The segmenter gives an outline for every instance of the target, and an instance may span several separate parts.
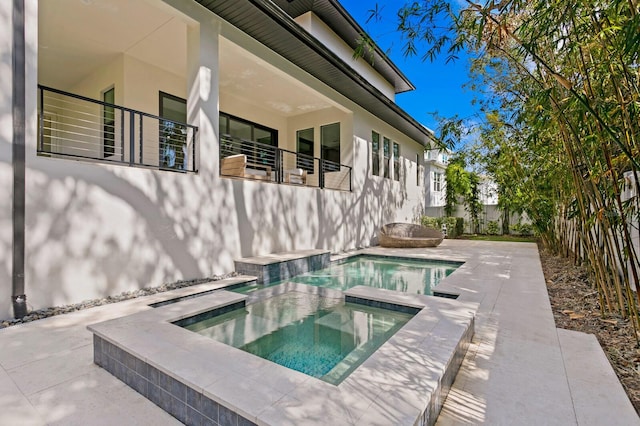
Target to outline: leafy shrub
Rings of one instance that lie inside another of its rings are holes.
[[[455,236],[451,237],[454,238],[463,234],[464,232],[464,219],[461,217],[456,217],[455,220]]]
[[[498,235],[499,233],[499,226],[498,221],[489,221],[487,225],[487,233],[490,235]]]
[[[420,221],[422,225],[428,227],[437,229],[441,229],[442,221],[441,223],[441,218],[438,218],[426,216],[422,216]]]
[[[421,216],[420,222],[422,225],[440,230],[442,230],[445,225],[447,230],[446,234],[447,238],[455,238],[463,233],[464,222],[463,218],[457,217],[437,217]]]
[[[511,226],[510,228],[512,232],[518,235],[523,236],[530,236],[534,235],[534,231],[532,225],[527,223],[523,224],[519,223],[516,224]]]

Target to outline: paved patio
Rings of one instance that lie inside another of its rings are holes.
[[[437,290],[460,293],[459,300],[479,303],[474,339],[438,421],[442,425],[472,424],[513,425],[518,424],[599,425],[603,424],[640,425],[640,421],[593,335],[556,329],[535,244],[445,240],[441,246],[431,249],[368,249],[364,252],[394,254],[464,261],[464,265],[441,283]],[[96,425],[105,424],[170,425],[180,423],[92,362],[92,336],[86,325],[149,309],[148,304],[217,287],[224,283],[216,282],[90,309],[0,330],[0,425]]]

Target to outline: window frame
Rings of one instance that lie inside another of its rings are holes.
[[[436,192],[442,192],[443,173],[434,171],[433,174],[433,191]]]

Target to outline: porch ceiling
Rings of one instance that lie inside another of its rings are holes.
[[[40,0],[39,5],[39,35],[38,66],[40,71],[39,80],[41,84],[67,90],[98,68],[106,65],[123,53],[133,56],[142,61],[150,63],[175,74],[186,75],[186,25],[163,9],[150,6],[148,2],[139,0]]]
[[[187,71],[187,24],[164,8],[158,8],[143,0],[42,0],[39,4],[39,49],[38,54],[39,84],[65,90],[71,90],[81,81],[122,54],[128,55],[185,78]],[[283,116],[290,116],[320,110],[336,105],[323,96],[302,84],[231,42],[221,37],[220,46],[220,69],[219,78],[220,90],[245,102]]]

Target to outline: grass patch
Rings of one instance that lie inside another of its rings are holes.
[[[529,242],[536,243],[536,237],[532,236],[529,237],[525,236],[501,235],[464,235],[457,238],[462,239],[474,240],[487,241],[493,241],[516,242]]]

